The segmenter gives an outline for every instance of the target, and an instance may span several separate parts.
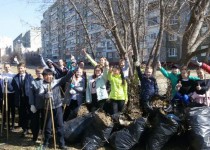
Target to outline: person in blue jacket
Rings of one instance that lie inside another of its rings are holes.
[[[144,75],[141,71],[140,64],[136,63],[136,68],[139,79],[141,83],[140,101],[140,105],[142,108],[143,113],[142,116],[147,116],[150,112],[152,109],[151,105],[150,104],[151,100],[154,96],[158,96],[158,87],[156,79],[152,76],[152,68],[147,66],[145,70]]]
[[[33,79],[33,77],[29,74],[26,71],[26,67],[24,63],[20,63],[17,65],[18,73],[18,74],[14,76],[13,80],[12,81],[12,86],[15,93],[15,106],[18,107],[19,115],[19,126],[22,127],[23,130],[22,137],[25,137],[28,132],[29,127],[29,123],[31,116],[31,112],[29,103],[30,91]]]

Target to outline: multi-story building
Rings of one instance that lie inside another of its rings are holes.
[[[13,41],[13,48],[14,52],[22,54],[29,52],[35,52],[39,49],[41,48],[41,40],[40,29],[38,28],[32,28],[32,29],[28,31],[24,34],[22,33],[16,37]]]
[[[54,60],[56,62],[58,58],[62,58],[67,60],[70,58],[70,54],[74,55],[78,60],[85,57],[80,54],[81,49],[85,47],[89,50],[89,46],[87,38],[87,34],[85,30],[82,25],[81,21],[73,6],[71,6],[68,0],[64,0],[60,1],[56,1],[52,6],[47,9],[43,15],[43,20],[41,21],[42,33],[42,47],[44,56]],[[83,16],[82,16],[85,22],[89,36],[94,52],[96,59],[102,56],[107,57],[111,62],[119,58],[114,45],[110,39],[106,38],[103,34],[104,29],[100,26],[94,23],[94,15],[90,12],[86,11],[85,6],[77,3],[77,8],[82,12]]]
[[[47,57],[52,59],[57,62],[58,58],[68,59],[72,53],[78,59],[83,57],[80,53],[81,48],[85,47],[88,49],[90,49],[87,36],[87,32],[91,42],[94,52],[96,59],[102,56],[106,57],[111,61],[117,61],[119,57],[118,53],[111,39],[107,38],[109,37],[104,34],[104,28],[96,23],[94,14],[86,9],[86,5],[80,3],[76,3],[78,10],[82,16],[85,24],[86,24],[87,30],[85,30],[81,22],[80,17],[75,10],[68,0],[59,0],[54,3],[43,15],[43,20],[41,21],[42,31],[42,44],[43,54]],[[189,20],[189,6],[181,6],[184,8],[178,12],[180,13],[174,13],[167,22],[169,27],[174,31],[165,30],[163,36],[162,44],[160,54],[160,61],[165,62],[175,62],[181,58],[182,48],[182,36],[180,36],[184,31]],[[159,33],[160,19],[159,0],[149,0],[145,2],[145,6],[146,10],[145,15],[145,34],[143,39],[140,43],[142,51],[141,50],[142,59],[147,62],[150,52]],[[177,2],[177,6],[172,6],[174,7],[180,8],[179,4],[182,4]],[[204,46],[200,49],[208,47],[204,44]],[[176,8],[172,8],[175,12]],[[84,3],[89,1],[87,0]],[[203,56],[206,54],[202,54]]]
[[[153,47],[155,41],[158,36],[159,32],[160,22],[160,14],[159,1],[157,0],[149,0],[147,4],[146,5],[146,15],[147,13],[146,22],[146,32],[144,44],[144,56],[145,54],[144,60],[148,60],[149,56],[150,53]],[[159,60],[163,62],[173,62],[177,61],[178,58],[180,58],[180,41],[179,37],[175,34],[173,34],[174,32],[171,33],[167,31],[164,31],[161,46]],[[178,28],[178,21],[177,16],[173,16],[169,21],[169,22],[167,25],[171,26],[171,28]]]
[[[165,29],[168,29],[164,31],[164,32],[162,44],[160,52],[160,61],[165,62],[176,62],[181,58],[182,52],[182,37],[188,24],[190,17],[190,6],[186,3],[185,2],[183,6],[182,0],[181,0],[174,6],[173,4],[171,10],[174,11],[167,22],[165,22]],[[147,49],[145,53],[147,53],[145,58],[147,61],[147,57],[151,50],[153,46],[155,40],[158,35],[160,22],[159,7],[159,1],[157,0],[149,0],[147,6],[146,12],[147,16],[147,28],[145,44],[146,48],[144,49]],[[199,47],[198,49],[205,49],[209,47],[210,45],[209,38],[207,38]],[[209,28],[204,25],[201,30],[201,35],[205,33],[208,29]],[[198,56],[199,58],[200,56],[200,60],[204,60],[205,56],[206,57],[207,53],[203,53]],[[168,17],[166,13],[166,17]],[[169,4],[168,7],[170,6]]]
[[[0,37],[0,59],[1,63],[3,61],[1,60],[6,61],[2,59],[3,57],[7,57],[11,54],[12,46],[11,48],[12,42],[13,41],[9,38],[5,37]]]

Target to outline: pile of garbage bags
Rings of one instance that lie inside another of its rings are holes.
[[[176,115],[172,114],[163,114],[158,111],[152,112],[148,118],[139,117],[138,119],[134,120],[128,125],[122,125],[119,129],[119,122],[113,121],[108,121],[108,124],[105,120],[104,117],[100,117],[100,115],[96,113],[89,113],[78,117],[65,123],[65,138],[66,142],[71,144],[76,143],[81,143],[82,148],[86,150],[96,150],[101,147],[107,146],[112,149],[119,150],[139,149],[146,150],[163,150],[178,149],[203,150],[210,149],[210,107],[195,107],[188,109],[184,120],[180,120]]]

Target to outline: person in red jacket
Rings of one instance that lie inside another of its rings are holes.
[[[198,61],[196,57],[196,64],[204,70],[209,73],[210,73],[210,66],[208,64],[201,62]]]

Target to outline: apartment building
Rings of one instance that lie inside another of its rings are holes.
[[[23,54],[29,52],[35,52],[39,49],[41,48],[41,32],[39,28],[31,28],[30,30],[25,33],[22,33],[17,36],[13,41],[13,51],[18,53]]]
[[[166,21],[167,26],[169,26],[164,32],[161,50],[160,51],[160,61],[165,62],[176,62],[181,58],[182,50],[182,37],[187,25],[190,18],[190,7],[186,2],[183,6],[182,4],[182,0],[180,0],[177,4],[176,6],[171,6],[173,11],[174,11],[173,15],[171,15],[170,19]],[[147,31],[145,41],[145,53],[147,53],[144,58],[147,60],[149,58],[147,57],[151,50],[159,31],[159,25],[160,21],[158,0],[150,0],[148,1],[147,10]],[[204,49],[209,47],[210,45],[210,37],[209,37],[200,45],[198,49]],[[208,29],[208,27],[204,25],[201,30],[200,35],[204,34]],[[203,53],[198,56],[200,60],[204,60],[205,56],[206,57],[207,53]],[[178,12],[176,11],[179,10]]]
[[[12,39],[5,37],[0,37],[0,61],[2,64],[2,61],[5,61],[4,58],[9,56],[11,53],[12,49],[11,44],[12,46]]]
[[[43,15],[43,20],[41,21],[42,37],[42,44],[43,54],[47,57],[56,61],[61,58],[68,60],[71,54],[75,56],[78,60],[83,59],[84,56],[81,55],[81,49],[85,47],[90,50],[89,43],[86,32],[88,32],[89,37],[96,57],[96,60],[102,56],[106,57],[111,61],[116,62],[119,58],[118,52],[117,52],[112,40],[108,38],[103,27],[95,23],[95,18],[94,14],[86,9],[86,5],[80,3],[76,3],[78,10],[80,11],[87,28],[87,31],[84,28],[82,24],[79,16],[76,12],[74,8],[69,2],[68,0],[60,0],[55,2],[52,6],[47,9]],[[190,17],[189,6],[185,5],[178,13],[174,13],[167,22],[168,26],[174,31],[166,30],[164,32],[160,54],[160,61],[165,62],[175,62],[180,59],[182,51],[182,34],[185,29]],[[159,1],[157,0],[149,0],[145,2],[146,13],[145,24],[145,36],[142,41],[139,41],[141,46],[142,52],[142,57],[143,61],[147,61],[151,50],[158,35],[160,22]],[[200,47],[202,49],[207,47],[208,45],[204,43],[204,45]],[[177,3],[176,7],[179,9],[181,3]],[[84,3],[88,3],[88,0],[84,1]],[[207,54],[202,54],[201,56],[205,56]],[[92,53],[89,51],[90,55]]]
[[[44,56],[56,61],[60,58],[67,60],[69,59],[71,54],[75,56],[78,60],[82,60],[84,56],[80,53],[82,48],[86,47],[90,54],[90,48],[88,42],[87,35],[85,30],[78,15],[73,7],[68,0],[61,0],[55,2],[52,6],[47,9],[43,15],[43,20],[41,21],[42,39],[42,47]],[[93,47],[95,56],[96,56],[96,60],[102,56],[107,57],[111,61],[116,61],[119,57],[115,47],[111,40],[104,35],[104,29],[100,26],[94,23],[94,15],[90,12],[88,12],[84,5],[77,4],[78,9],[82,12],[83,18],[86,24],[88,33],[91,40],[91,43]]]
[[[148,60],[149,54],[159,33],[160,19],[159,1],[157,0],[149,0],[147,4],[146,15],[147,13],[146,24],[146,29],[147,31],[145,37],[144,45],[145,51],[144,50],[145,54],[144,60]],[[161,46],[159,60],[162,62],[176,62],[180,57],[181,49],[181,44],[180,39],[175,32],[165,31],[164,30],[162,44]],[[178,19],[179,16],[174,16],[170,18],[168,23],[167,24],[173,29],[178,29],[180,23]]]

